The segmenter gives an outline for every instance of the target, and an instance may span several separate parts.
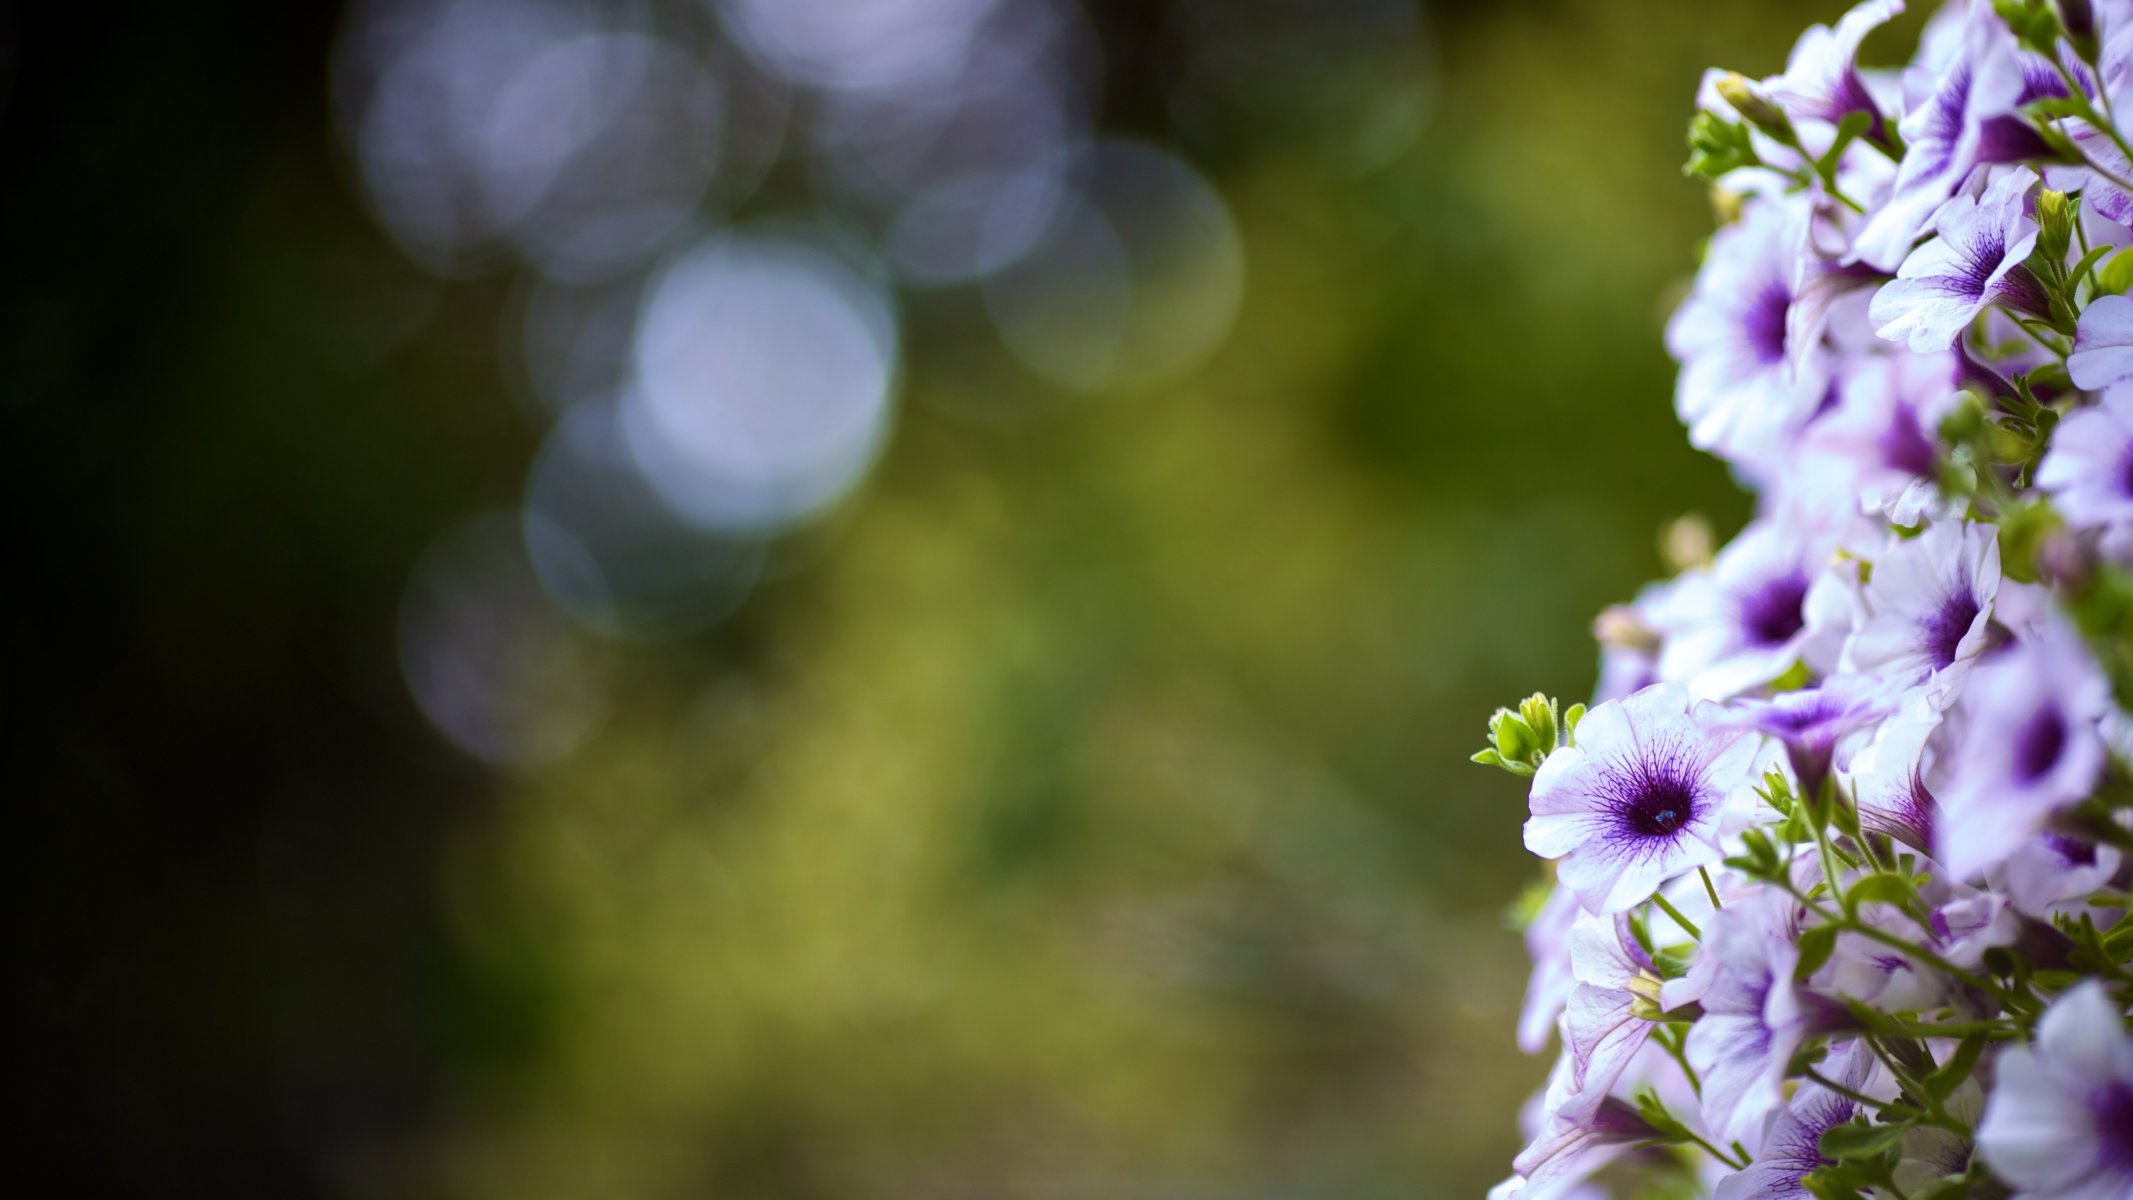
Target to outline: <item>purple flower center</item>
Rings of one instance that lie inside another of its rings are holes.
[[[1600,795],[1617,821],[1616,839],[1633,845],[1653,841],[1673,842],[1697,819],[1704,803],[1696,773],[1687,757],[1674,747],[1647,747],[1642,755],[1630,763],[1618,764],[1599,787]]]
[[[1772,280],[1750,302],[1742,314],[1742,328],[1747,343],[1759,365],[1770,366],[1782,361],[1785,356],[1787,337],[1787,315],[1792,299],[1789,287],[1781,280]]]
[[[2056,704],[2048,704],[2030,717],[2016,734],[2014,748],[2013,767],[2015,779],[2021,784],[2032,784],[2046,775],[2060,760],[2068,738],[2067,725],[2063,714]]]
[[[1744,596],[1740,606],[1740,620],[1742,631],[1750,644],[1759,647],[1781,646],[1804,627],[1803,604],[1810,585],[1804,572],[1796,570],[1767,581]]]
[[[2117,1172],[2133,1172],[2133,1084],[2118,1080],[2089,1094],[2088,1101],[2096,1126],[2100,1165]]]
[[[1967,586],[1957,585],[1933,612],[1922,620],[1923,647],[1935,670],[1944,669],[1954,662],[1960,645],[1981,611],[1981,607]]]
[[[1920,428],[1915,411],[1906,406],[1898,409],[1892,421],[1877,439],[1877,447],[1886,465],[1916,477],[1925,478],[1933,476],[1935,460],[1935,444]]]
[[[2045,842],[2068,867],[2094,866],[2096,860],[2096,848],[2092,845],[2062,834],[2046,833]]]
[[[2116,481],[2121,494],[2133,498],[2133,441],[2129,441],[2117,464]]]

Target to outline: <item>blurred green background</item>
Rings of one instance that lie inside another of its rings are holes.
[[[1735,528],[1748,502],[1680,436],[1659,331],[1711,217],[1678,163],[1697,72],[1710,63],[1773,72],[1800,26],[1839,5],[1578,2],[1421,6],[1404,41],[1291,39],[1310,5],[1237,5],[1272,32],[1230,87],[1175,101],[1194,30],[1179,4],[1109,0],[1083,10],[1101,56],[1100,130],[1160,144],[1198,169],[1229,207],[1246,269],[1234,327],[1197,369],[1162,384],[1069,395],[1003,352],[966,291],[905,289],[896,424],[871,475],[829,516],[777,542],[768,577],[722,622],[655,641],[569,635],[601,679],[598,719],[559,757],[490,768],[439,736],[409,697],[396,640],[410,574],[436,540],[471,514],[515,506],[552,417],[527,400],[505,337],[521,282],[508,268],[449,281],[426,272],[381,231],[330,109],[328,73],[348,18],[321,6],[146,6],[126,16],[22,7],[6,20],[7,274],[0,371],[20,561],[6,590],[16,712],[8,846],[15,1080],[30,1108],[32,1194],[516,1197],[1470,1197],[1509,1171],[1517,1107],[1545,1072],[1511,1042],[1525,959],[1501,914],[1532,875],[1515,783],[1466,763],[1490,708],[1536,688],[1583,696],[1594,676],[1589,617],[1658,572],[1657,531],[1685,510]],[[774,181],[748,211],[776,216],[804,188]],[[1356,148],[1385,112],[1395,133]]]

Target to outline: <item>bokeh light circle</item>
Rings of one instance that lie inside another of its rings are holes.
[[[495,513],[476,517],[446,532],[422,557],[406,584],[398,615],[397,644],[402,673],[411,695],[435,729],[466,752],[493,765],[528,766],[552,761],[571,751],[604,715],[606,673],[600,658],[544,593],[510,515]]]
[[[710,238],[673,261],[652,280],[643,303],[634,345],[634,385],[621,406],[624,435],[644,476],[676,509],[709,528],[744,534],[770,534],[804,520],[843,497],[874,460],[890,424],[899,357],[895,320],[885,291],[830,254],[795,238],[728,234]]]

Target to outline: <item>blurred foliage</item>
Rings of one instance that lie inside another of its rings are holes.
[[[1511,1044],[1524,955],[1499,915],[1531,876],[1513,782],[1465,763],[1493,705],[1534,690],[1577,696],[1591,685],[1590,615],[1658,571],[1657,531],[1689,508],[1735,527],[1747,502],[1681,439],[1659,329],[1710,213],[1678,166],[1694,80],[1707,63],[1774,71],[1800,25],[1839,6],[1558,3],[1429,10],[1434,76],[1415,143],[1362,167],[1339,130],[1237,121],[1179,146],[1209,168],[1240,224],[1249,270],[1243,311],[1223,353],[1184,385],[1070,401],[1022,376],[953,294],[909,297],[905,413],[878,474],[734,619],[685,643],[623,650],[617,712],[570,760],[542,771],[487,776],[432,737],[399,690],[391,634],[401,580],[426,541],[465,512],[512,503],[540,428],[499,358],[502,283],[436,284],[393,255],[354,202],[323,111],[324,17],[160,13],[121,29],[26,25],[5,119],[19,157],[2,362],[33,571],[10,605],[36,707],[9,884],[35,929],[19,945],[21,1060],[45,1094],[48,1155],[85,1193],[437,1196],[1472,1196],[1509,1170],[1517,1106],[1545,1071]],[[1120,128],[1162,134],[1160,18],[1102,5]],[[1326,88],[1385,74],[1324,63]]]

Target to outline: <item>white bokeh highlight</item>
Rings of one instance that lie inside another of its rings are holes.
[[[621,404],[624,437],[644,477],[676,510],[709,528],[740,534],[774,533],[817,514],[849,492],[878,455],[892,418],[898,354],[894,314],[884,292],[838,259],[799,239],[723,234],[690,249],[655,276],[643,303],[634,346],[634,386]]]

